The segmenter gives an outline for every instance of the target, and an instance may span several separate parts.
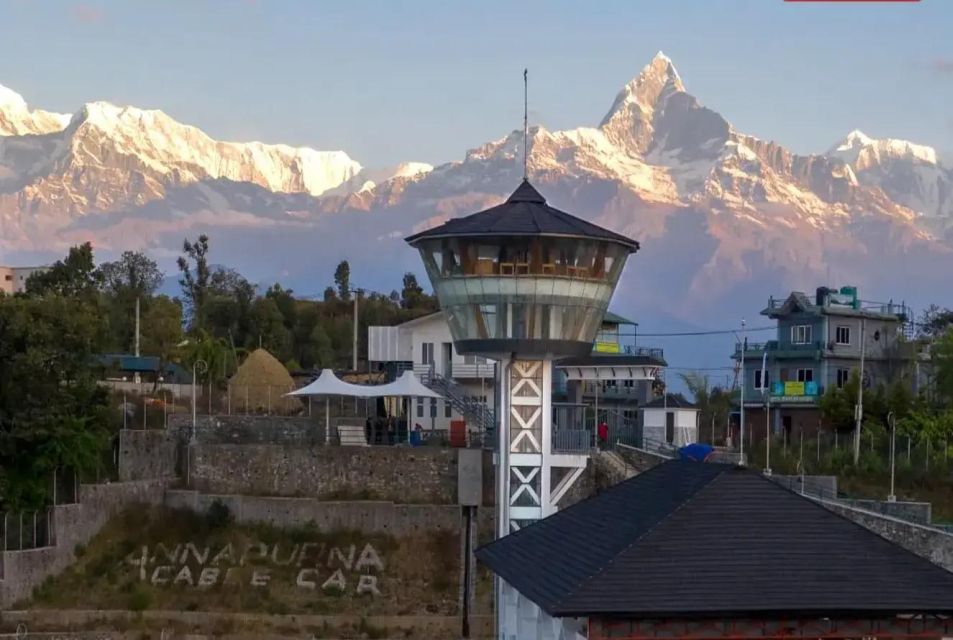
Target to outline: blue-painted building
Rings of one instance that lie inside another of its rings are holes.
[[[831,288],[819,287],[812,298],[801,292],[794,292],[783,298],[771,298],[760,314],[778,322],[774,339],[762,343],[749,339],[737,346],[732,358],[741,364],[739,384],[744,384],[746,422],[750,422],[755,439],[763,438],[765,427],[764,408],[767,400],[771,409],[770,422],[774,431],[813,431],[820,423],[819,397],[830,387],[843,387],[855,373],[859,373],[862,348],[864,352],[864,388],[871,388],[910,376],[911,355],[905,347],[905,334],[911,327],[911,313],[903,303],[873,302],[860,299],[856,287]]]

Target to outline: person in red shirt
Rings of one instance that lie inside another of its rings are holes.
[[[599,444],[599,449],[606,449],[608,442],[608,426],[606,422],[603,422],[598,425],[597,433]]]

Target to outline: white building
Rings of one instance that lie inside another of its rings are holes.
[[[679,394],[667,394],[666,397],[656,399],[642,406],[640,410],[642,414],[642,424],[644,443],[646,448],[668,445],[679,447],[697,442],[698,436],[698,407],[687,400]]]
[[[420,424],[423,429],[449,430],[451,420],[466,420],[468,428],[476,428],[484,416],[492,416],[495,400],[494,396],[496,364],[479,356],[462,356],[455,351],[448,324],[442,312],[438,312],[391,327],[377,326],[369,327],[368,340],[369,361],[385,367],[392,366],[399,370],[412,368],[415,373],[443,395],[446,399],[411,399],[409,425]]]
[[[50,268],[44,266],[32,267],[20,267],[0,266],[0,291],[8,295],[23,292],[25,289],[27,280],[33,273],[46,271]]]

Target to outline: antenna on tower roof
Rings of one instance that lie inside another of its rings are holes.
[[[524,171],[523,176],[524,181],[528,179],[528,69],[524,67],[524,120],[523,135],[524,139],[523,158],[523,167]]]

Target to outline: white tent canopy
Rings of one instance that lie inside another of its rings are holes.
[[[326,442],[330,443],[330,396],[340,396],[365,398],[378,397],[415,397],[438,398],[442,397],[421,383],[411,371],[404,372],[396,381],[381,385],[358,385],[345,382],[336,377],[332,370],[324,369],[316,380],[302,388],[286,394],[292,396],[324,396],[326,400],[325,432]]]
[[[393,382],[375,387],[376,389],[375,396],[398,397],[410,397],[439,398],[443,397],[421,383],[413,373],[412,371],[405,371],[398,379]]]
[[[372,391],[373,387],[348,383],[337,378],[331,369],[323,369],[319,377],[309,384],[288,394],[292,396],[335,396],[358,397],[366,398],[377,395]]]
[[[316,380],[301,388],[286,395],[295,396],[339,396],[369,398],[374,397],[414,397],[439,398],[443,397],[422,384],[411,371],[405,371],[396,381],[381,385],[358,385],[342,381],[329,369],[324,369]]]

